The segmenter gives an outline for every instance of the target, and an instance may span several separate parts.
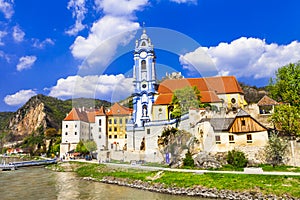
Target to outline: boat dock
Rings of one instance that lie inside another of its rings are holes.
[[[57,163],[57,160],[55,159],[48,159],[46,160],[29,161],[14,162],[8,163],[10,164],[0,164],[0,170],[5,171],[10,170],[14,170],[20,167],[38,166],[43,165],[53,164]]]

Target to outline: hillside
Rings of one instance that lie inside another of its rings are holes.
[[[0,119],[1,123],[0,130],[5,130],[9,133],[16,136],[12,138],[23,138],[35,131],[38,127],[43,127],[45,131],[48,128],[54,128],[58,130],[61,128],[62,121],[65,117],[68,112],[74,107],[101,107],[102,105],[107,107],[111,105],[109,102],[100,100],[80,98],[71,100],[65,100],[65,101],[55,98],[39,94],[31,98],[19,109],[13,113],[0,113]]]
[[[0,130],[4,130],[6,129],[9,122],[9,119],[13,116],[14,112],[0,112]]]
[[[266,87],[259,87],[259,88],[255,86],[250,86],[244,83],[240,83],[242,82],[239,83],[242,88],[244,92],[244,96],[246,101],[250,104],[253,103],[257,103],[263,96],[268,94],[268,90],[267,92]]]

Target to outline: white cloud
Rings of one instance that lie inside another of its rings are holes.
[[[9,64],[10,61],[10,56],[4,52],[0,50],[0,58],[1,58],[5,59]]]
[[[85,18],[85,14],[87,13],[87,9],[85,7],[85,0],[69,0],[67,8],[70,10],[72,10],[72,17],[76,19],[75,22],[75,23],[70,29],[65,32],[69,35],[70,35],[74,36],[78,34],[78,32],[79,32],[85,28],[85,24],[84,26],[82,23]]]
[[[0,46],[3,46],[4,44],[2,40],[2,38],[6,36],[7,34],[8,33],[4,31],[0,31]]]
[[[13,37],[16,42],[22,42],[24,39],[25,33],[23,32],[19,26],[14,26],[13,29]]]
[[[142,10],[144,6],[145,6],[148,4],[148,0],[95,0],[95,4],[96,4],[98,10],[103,10],[104,13],[108,15],[119,16],[131,16],[135,11]]]
[[[0,10],[4,15],[6,19],[10,19],[12,16],[14,12],[13,7],[13,5],[14,1],[12,0],[0,0]]]
[[[53,45],[55,44],[53,40],[49,38],[47,38],[43,41],[38,40],[40,39],[33,39],[33,47],[41,49],[45,48],[45,46],[49,44],[49,45]]]
[[[74,43],[71,47],[72,53],[74,57],[81,59],[88,57],[97,47],[101,45],[101,49],[98,49],[97,53],[95,58],[90,58],[91,60],[95,59],[97,61],[101,63],[99,64],[106,65],[110,61],[114,54],[119,44],[127,44],[131,40],[133,36],[127,31],[131,31],[139,29],[139,24],[126,19],[125,18],[109,16],[105,16],[97,22],[93,24],[90,35],[86,38],[79,36],[76,39]]]
[[[62,78],[58,80],[56,85],[49,89],[50,91],[49,96],[61,98],[84,97],[93,98],[97,98],[110,101],[112,102],[120,100],[125,98],[132,94],[133,90],[132,78],[127,78],[122,74],[118,75],[99,75],[101,76],[96,75],[84,76],[85,77],[79,76],[70,76],[66,78]]]
[[[19,59],[19,63],[17,65],[17,70],[20,71],[21,71],[25,69],[30,69],[37,59],[37,57],[35,56],[24,56]]]
[[[84,59],[91,55],[94,50],[101,45],[101,49],[97,49],[97,53],[95,53],[93,57],[89,57],[89,62],[93,64],[95,63],[99,63],[98,67],[99,66],[106,66],[111,60],[115,54],[116,50],[119,45],[124,45],[128,44],[133,37],[132,33],[140,27],[138,22],[134,22],[134,13],[141,10],[148,4],[148,0],[95,0],[96,9],[103,12],[104,16],[95,22],[94,22],[91,28],[88,37],[78,36],[70,48],[73,56],[79,59]]]
[[[230,43],[221,43],[215,47],[198,47],[202,49],[210,56],[219,72],[219,75],[234,75],[238,77],[268,78],[274,75],[274,72],[280,67],[285,65],[289,63],[294,63],[300,60],[300,43],[296,41],[291,42],[290,44],[284,45],[279,45],[275,43],[267,44],[265,40],[260,39],[256,38],[250,38],[242,37],[235,40]],[[197,52],[198,48],[197,50],[193,52],[194,56],[188,59],[196,62],[198,59]]]
[[[169,1],[173,2],[180,4],[187,3],[197,4],[198,0],[171,0]]]
[[[195,51],[187,53],[184,55],[180,55],[179,60],[180,64],[184,67],[182,68],[187,70],[192,74],[196,72],[200,72],[199,73],[204,75],[206,73],[204,72],[213,71],[215,68],[214,64],[212,60],[202,48],[199,48],[195,50]]]
[[[8,105],[13,106],[17,105],[21,105],[25,103],[33,96],[37,95],[37,93],[33,90],[20,90],[20,91],[16,93],[11,95],[7,95],[4,99],[4,102]]]

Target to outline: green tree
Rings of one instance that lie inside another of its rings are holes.
[[[185,155],[185,157],[183,161],[183,165],[185,166],[194,167],[195,166],[194,161],[192,157],[192,155],[190,151],[188,151]]]
[[[89,152],[83,142],[84,141],[79,141],[79,142],[76,147],[75,151],[82,154],[88,154]]]
[[[239,168],[246,167],[248,162],[248,161],[244,153],[244,152],[236,150],[231,150],[233,151],[228,151],[228,153],[226,157],[226,159],[228,163],[229,164],[235,167]]]
[[[265,148],[266,162],[273,165],[273,167],[278,166],[276,165],[284,164],[284,160],[288,150],[288,145],[287,141],[282,138],[278,137],[277,135],[273,133],[269,139],[268,143]]]
[[[91,153],[92,153],[92,152],[97,150],[97,145],[95,141],[91,140],[87,141],[86,141],[83,143],[86,149]]]
[[[45,135],[46,140],[47,139],[51,139],[57,136],[58,134],[57,130],[54,128],[48,128],[47,130],[46,128],[45,134],[44,132]]]
[[[271,120],[275,126],[277,130],[279,130],[282,135],[289,136],[300,136],[300,112],[298,107],[285,104],[284,105],[280,105],[275,107],[275,110],[271,117]]]
[[[190,87],[188,86],[181,89],[175,90],[173,94],[171,104],[174,107],[172,113],[171,113],[173,118],[179,119],[182,115],[187,113],[188,112],[190,108],[199,108],[201,105],[201,100],[200,102],[201,95],[200,97],[200,92],[196,86]]]
[[[300,62],[299,62],[294,64],[294,63],[289,64],[278,69],[275,73],[276,77],[272,79],[270,79],[270,83],[269,84],[268,89],[270,92],[272,98],[280,102],[283,102],[288,103],[293,106],[300,107]]]

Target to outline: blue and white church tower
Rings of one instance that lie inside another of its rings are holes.
[[[152,117],[152,106],[154,102],[154,98],[156,83],[155,58],[156,60],[154,49],[150,39],[146,33],[146,30],[144,29],[140,39],[136,40],[136,43],[134,53],[134,57],[133,76],[134,82],[133,105],[133,121],[136,127],[142,127],[146,122],[151,121]]]

